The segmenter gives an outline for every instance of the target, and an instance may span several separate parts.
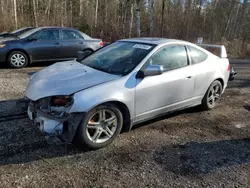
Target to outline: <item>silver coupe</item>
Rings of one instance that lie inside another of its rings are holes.
[[[41,131],[51,135],[57,135],[69,141],[91,149],[97,149],[105,146],[109,144],[118,136],[121,131],[127,131],[131,130],[132,126],[139,123],[174,111],[199,105],[208,110],[215,107],[226,87],[229,78],[230,68],[229,62],[226,56],[226,51],[224,46],[211,45],[207,47],[214,47],[220,50],[221,54],[218,57],[200,46],[187,42],[178,40],[154,38],[135,38],[120,40],[104,47],[91,54],[82,54],[82,59],[71,61],[57,63],[46,68],[32,75],[25,93],[25,97],[28,101],[28,114],[30,119],[34,121]]]

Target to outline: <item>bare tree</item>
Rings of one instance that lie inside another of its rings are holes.
[[[95,15],[94,26],[96,29],[97,25],[98,13],[98,0],[96,0],[95,11]]]
[[[16,0],[13,0],[14,8],[14,14],[15,26],[16,30],[18,27],[17,14],[17,4]]]
[[[164,26],[164,14],[165,4],[165,0],[162,0],[162,5],[161,10],[162,8],[161,13],[161,37],[163,37],[163,34],[164,30],[163,32]]]
[[[134,6],[135,5],[131,4],[131,8],[130,13],[131,14],[130,18],[129,29],[129,38],[131,38],[132,34],[133,23],[134,11]]]
[[[149,1],[150,5],[150,36],[153,36],[153,31],[154,27],[153,29],[154,23],[154,4],[155,4],[154,0],[151,0]]]
[[[140,29],[140,4],[141,0],[134,0],[136,1],[135,6],[136,4],[136,31],[137,37],[140,37],[141,30]]]
[[[80,7],[79,16],[82,16],[83,14],[83,4],[84,0],[79,0]]]
[[[36,27],[38,27],[37,17],[37,13],[36,0],[33,0],[33,12],[35,24]]]

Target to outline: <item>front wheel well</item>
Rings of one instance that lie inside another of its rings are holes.
[[[104,103],[103,102],[104,106],[106,104],[112,104],[116,106],[117,106],[117,107],[121,112],[123,116],[123,121],[122,132],[126,132],[130,131],[131,127],[131,120],[130,113],[128,108],[124,103],[117,101],[112,101]]]
[[[6,61],[7,63],[10,53],[12,53],[14,51],[19,51],[23,53],[27,56],[28,60],[28,63],[32,62],[31,61],[31,59],[29,55],[25,50],[19,49],[13,49],[9,51],[6,55]]]

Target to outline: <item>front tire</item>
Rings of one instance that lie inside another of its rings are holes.
[[[216,80],[210,85],[210,86],[205,95],[202,101],[202,106],[205,110],[209,110],[215,108],[215,107],[220,99],[222,92],[222,85],[220,81]]]
[[[101,105],[96,107],[87,113],[82,122],[79,126],[76,133],[75,144],[81,147],[84,147],[90,149],[98,149],[106,146],[112,143],[116,138],[119,134],[122,128],[123,123],[123,119],[122,114],[118,108],[115,105],[109,104],[105,105]]]
[[[28,62],[28,58],[26,54],[20,51],[14,51],[10,53],[8,57],[8,62],[9,66],[11,66],[13,68],[23,68],[27,66]]]

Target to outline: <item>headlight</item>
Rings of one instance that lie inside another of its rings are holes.
[[[67,107],[73,104],[74,98],[73,100],[73,96],[52,96],[50,101],[50,105],[52,106],[59,107]]]
[[[5,47],[5,44],[0,44],[0,48],[1,48]]]

